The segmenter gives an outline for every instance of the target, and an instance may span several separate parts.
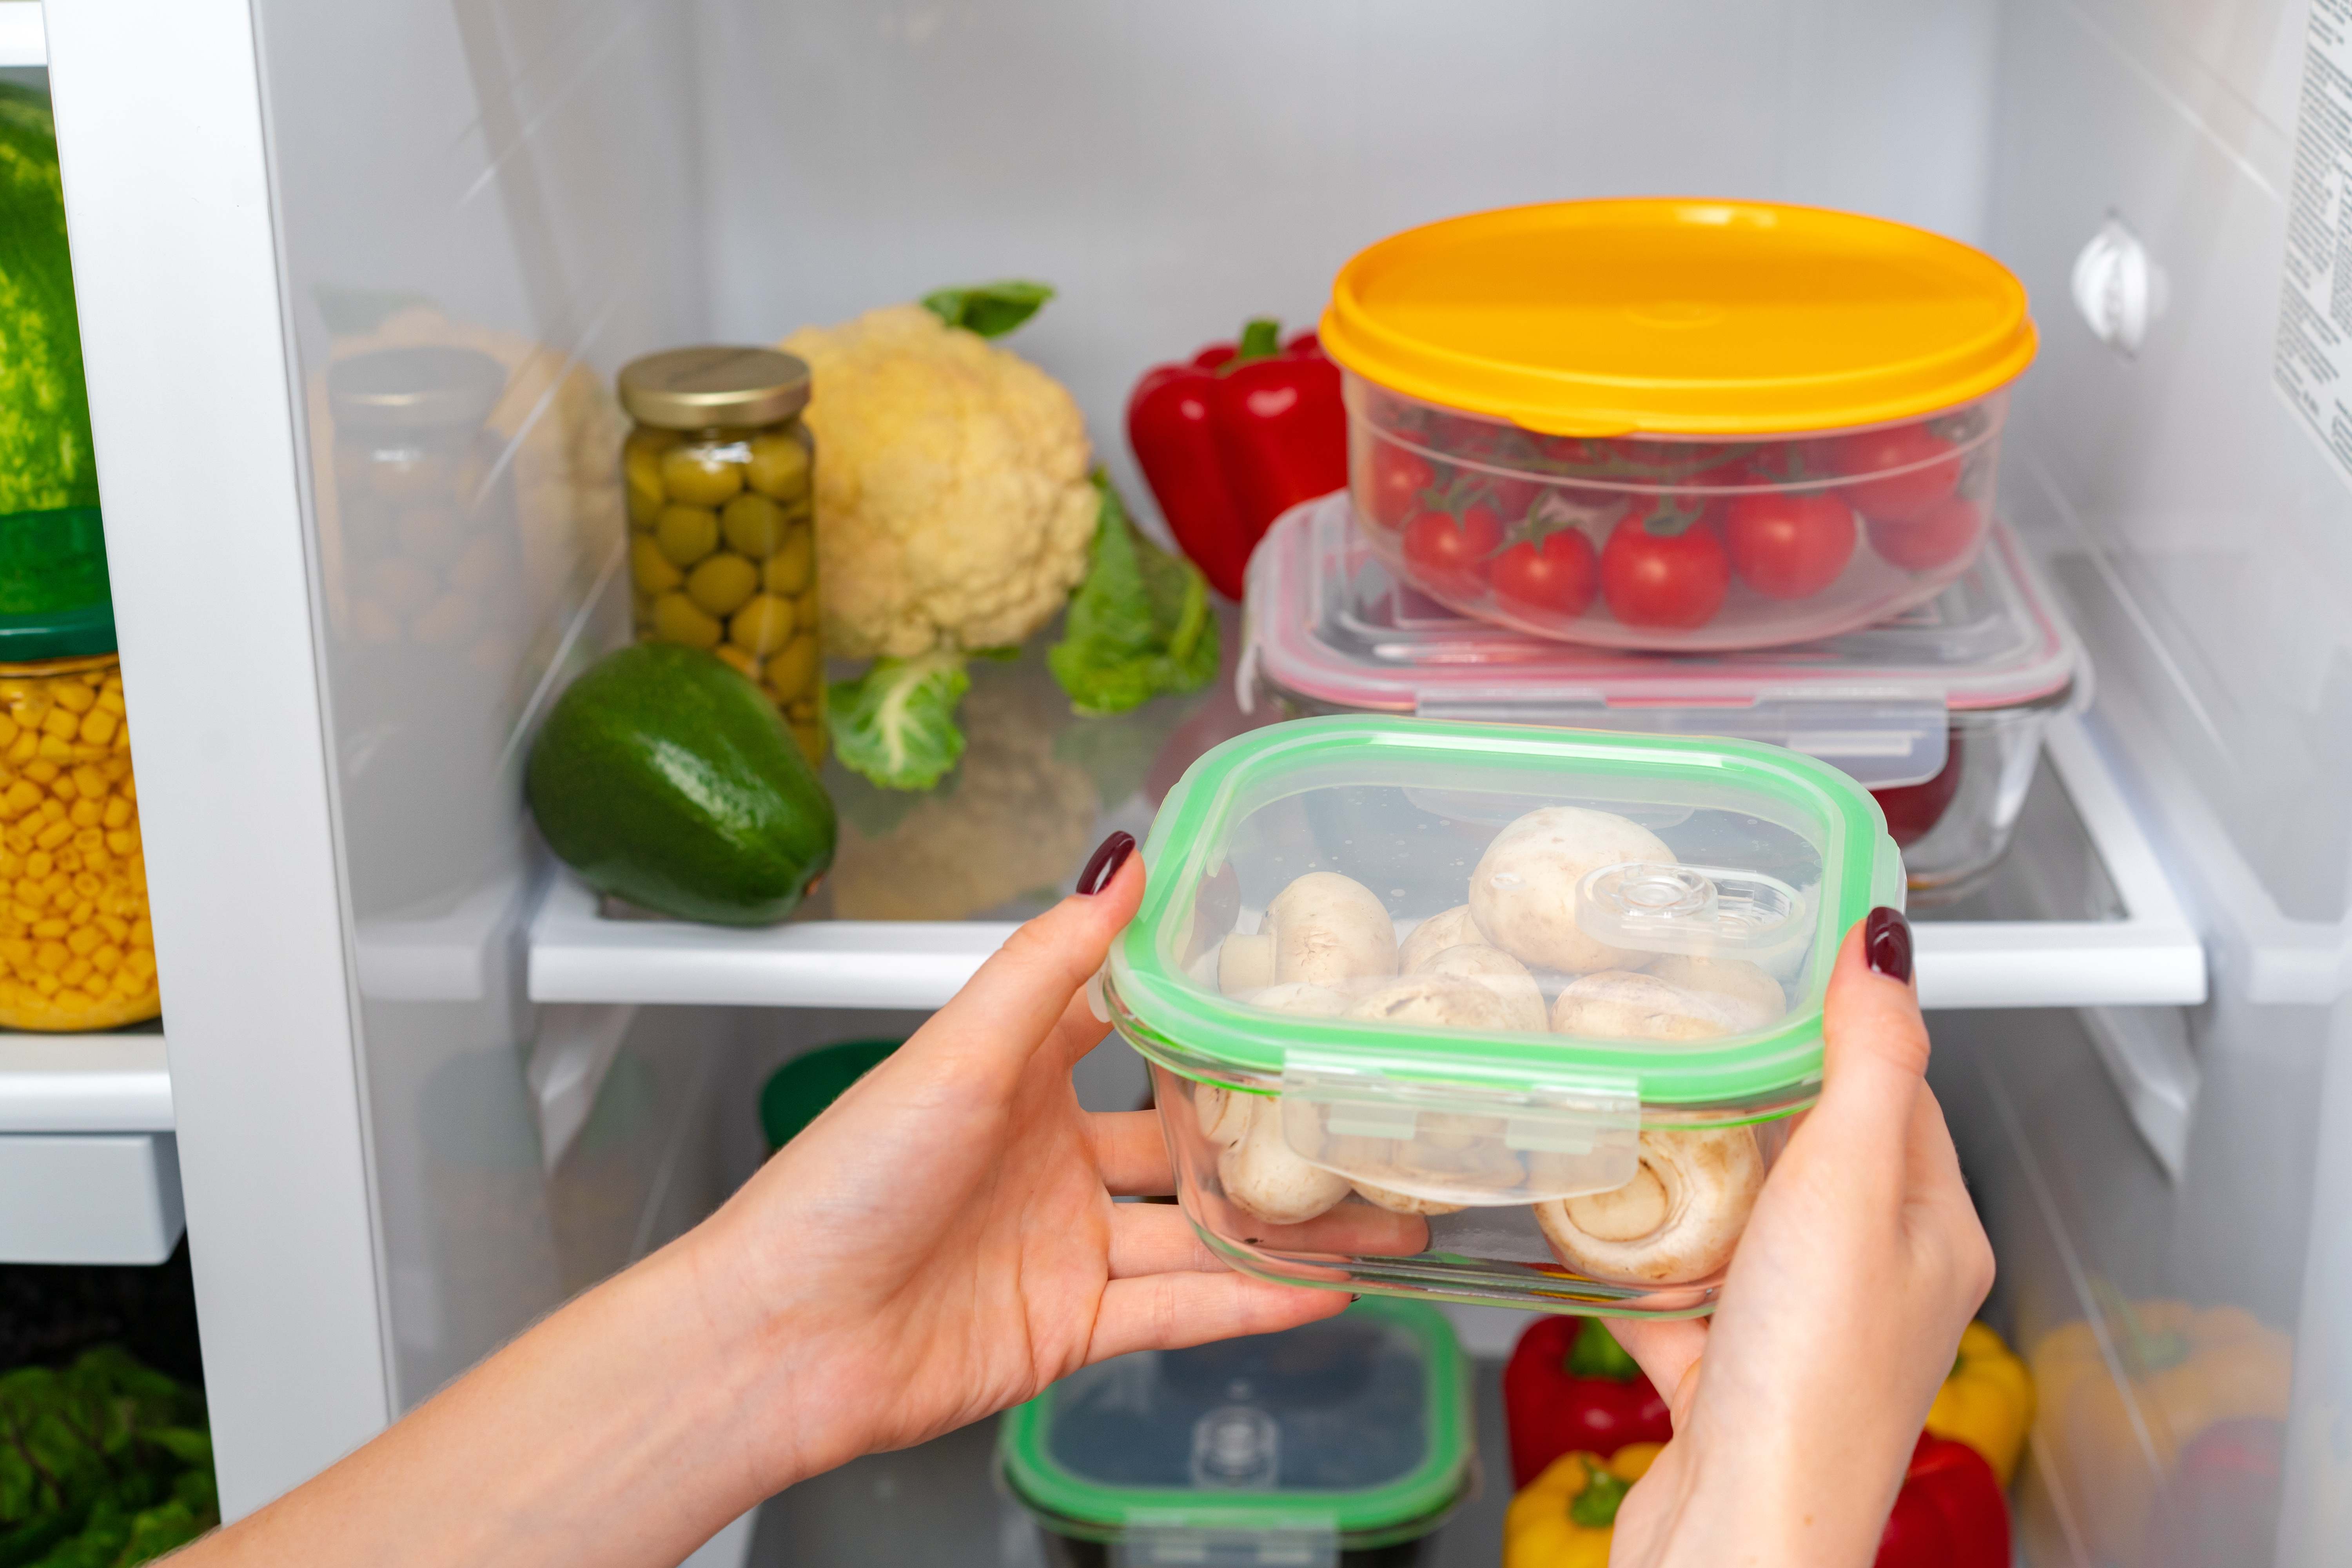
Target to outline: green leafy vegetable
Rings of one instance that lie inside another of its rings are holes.
[[[861,678],[832,684],[826,693],[827,718],[835,753],[845,767],[882,787],[904,790],[930,789],[956,763],[964,750],[964,738],[956,721],[957,709],[971,685],[964,654],[944,650],[905,659],[879,658]]]
[[[0,512],[98,506],[100,502],[54,123],[43,93],[7,84],[0,87]]]
[[[1098,521],[1088,573],[1068,606],[1063,638],[1048,652],[1048,666],[1081,715],[1123,713],[1161,694],[1198,691],[1214,679],[1219,665],[1219,636],[1202,574],[1189,562],[1160,550],[1136,527],[1107,476],[1098,468],[1093,477],[1099,497]]]
[[[920,302],[950,326],[965,328],[986,339],[1004,336],[1024,324],[1055,294],[1051,285],[1024,280],[1003,280],[992,283],[939,289],[924,297]]]
[[[185,1544],[218,1523],[218,1502],[201,1396],[110,1345],[89,1351],[67,1368],[22,1367],[0,1376],[0,1568],[128,1568]]]

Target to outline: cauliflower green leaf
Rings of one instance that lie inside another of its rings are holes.
[[[971,684],[964,653],[942,650],[908,658],[878,658],[863,676],[827,687],[826,714],[835,755],[849,770],[885,788],[906,790],[931,789],[956,764],[966,742],[957,721],[958,709]]]
[[[1088,573],[1069,604],[1062,638],[1048,652],[1048,666],[1081,715],[1124,713],[1161,694],[1196,692],[1214,679],[1220,663],[1219,630],[1210,607],[1205,577],[1192,563],[1160,549],[1136,527],[1105,473],[1098,469],[1091,476],[1098,496],[1098,519]]]
[[[1055,294],[1051,285],[1024,280],[1003,280],[993,283],[941,289],[923,297],[921,304],[950,327],[961,327],[987,339],[1006,335],[1024,323]]]

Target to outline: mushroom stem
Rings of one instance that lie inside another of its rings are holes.
[[[1624,1284],[1687,1284],[1710,1279],[1727,1267],[1763,1181],[1764,1164],[1751,1127],[1645,1131],[1640,1136],[1639,1168],[1633,1179],[1618,1189],[1537,1204],[1534,1215],[1553,1252],[1565,1266],[1594,1279]]]

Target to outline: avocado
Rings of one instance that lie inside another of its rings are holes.
[[[593,888],[669,915],[717,924],[756,925],[779,921],[792,911],[833,862],[837,831],[835,809],[777,710],[757,687],[709,653],[676,645],[646,642],[608,655],[575,680],[559,698],[533,745],[525,779],[528,802],[551,848]]]

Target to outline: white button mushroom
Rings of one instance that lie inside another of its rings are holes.
[[[1426,973],[1391,981],[1359,997],[1343,1016],[1349,1018],[1429,1026],[1469,1031],[1492,1032],[1510,1031],[1517,1026],[1511,1005],[1496,991],[1477,981],[1455,975]]]
[[[1696,994],[1718,1005],[1731,1031],[1740,1033],[1763,1028],[1780,1020],[1787,1011],[1786,996],[1780,983],[1758,965],[1744,960],[1668,954],[1648,964],[1648,973],[1685,991]]]
[[[1417,972],[1431,957],[1448,948],[1471,943],[1487,945],[1471,917],[1469,906],[1464,903],[1422,921],[1403,940],[1398,954],[1398,973],[1410,973]]]
[[[1504,1003],[1513,1021],[1507,1026],[1520,1033],[1543,1033],[1549,1028],[1546,1001],[1535,979],[1520,962],[1498,949],[1479,942],[1448,947],[1429,956],[1412,973],[1422,974],[1452,976],[1470,980],[1494,992]]]
[[[1193,1083],[1192,1094],[1196,1118],[1202,1134],[1211,1143],[1223,1148],[1239,1141],[1248,1129],[1250,1095],[1203,1080]]]
[[[1636,967],[1651,955],[1621,950],[1584,933],[1576,920],[1579,882],[1592,870],[1630,862],[1673,863],[1676,858],[1654,834],[1626,817],[1608,812],[1572,806],[1549,806],[1532,811],[1509,824],[1490,842],[1471,876],[1468,908],[1483,938],[1531,966],[1578,973]]]
[[[1312,872],[1296,879],[1268,905],[1257,934],[1229,934],[1220,947],[1219,988],[1230,995],[1292,980],[1328,986],[1353,979],[1387,976],[1396,973],[1396,942],[1392,920],[1378,896],[1350,878],[1333,872]]]
[[[1308,1162],[1292,1150],[1283,1137],[1281,1101],[1270,1096],[1232,1096],[1250,1102],[1244,1110],[1246,1127],[1218,1156],[1218,1178],[1226,1199],[1254,1216],[1273,1224],[1297,1224],[1317,1217],[1341,1201],[1350,1189],[1348,1179]]]
[[[1717,1037],[1735,1032],[1724,1005],[1718,999],[1685,990],[1652,974],[1613,970],[1585,975],[1563,988],[1550,1007],[1550,1026],[1555,1033],[1602,1039],[1696,1040]]]
[[[1321,984],[1295,981],[1273,984],[1240,994],[1237,999],[1257,1007],[1310,1016],[1337,1016],[1349,1005],[1347,994]]]
[[[1647,1131],[1640,1135],[1639,1170],[1633,1180],[1615,1190],[1537,1204],[1533,1212],[1549,1245],[1563,1265],[1594,1279],[1628,1285],[1691,1283],[1709,1279],[1727,1265],[1764,1178],[1763,1163],[1750,1127]]]

